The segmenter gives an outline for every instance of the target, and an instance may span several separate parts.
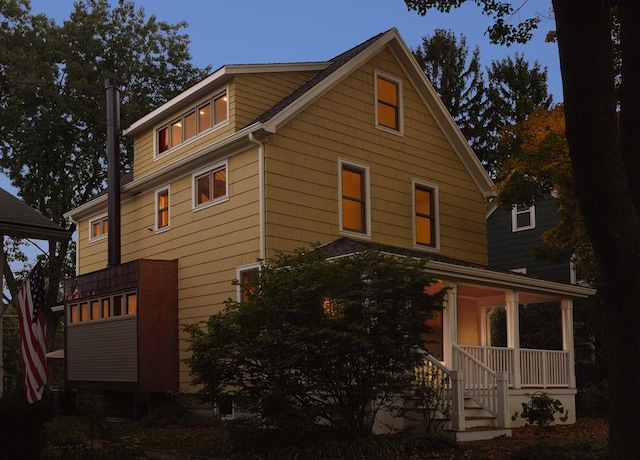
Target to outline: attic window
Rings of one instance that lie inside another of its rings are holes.
[[[399,81],[389,77],[380,74],[376,74],[376,126],[397,132],[401,131],[401,85]]]
[[[434,248],[438,247],[438,192],[436,187],[430,184],[414,181],[413,187],[414,215],[414,234],[415,238],[414,243],[419,246],[425,246]]]
[[[201,102],[195,106],[190,107],[178,117],[174,118],[168,123],[157,128],[156,131],[156,157],[211,129],[215,129],[228,121],[228,93],[226,88],[222,91],[217,93],[211,98]]]
[[[514,232],[531,229],[535,228],[535,206],[530,206],[518,204],[512,207],[512,231]]]

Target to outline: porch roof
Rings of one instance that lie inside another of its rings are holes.
[[[384,253],[392,255],[427,259],[427,271],[437,278],[444,280],[478,286],[478,289],[487,288],[493,288],[503,290],[512,290],[530,294],[529,301],[533,303],[565,298],[571,299],[578,298],[583,298],[596,294],[594,289],[582,286],[551,281],[475,263],[431,253],[389,245],[343,237],[322,245],[317,249],[325,254],[327,258],[335,258],[348,256],[367,249],[376,249]],[[489,296],[493,294],[488,289],[485,295]]]

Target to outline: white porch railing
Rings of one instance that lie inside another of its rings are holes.
[[[563,351],[532,349],[520,349],[520,386],[525,387],[570,387],[569,352]],[[512,387],[515,381],[514,376],[514,349],[510,348],[460,345],[461,349],[495,372],[501,371],[509,373],[509,383]]]
[[[495,372],[478,359],[458,346],[453,345],[453,369],[462,370],[464,374],[464,385],[465,395],[479,404],[487,411],[496,417],[498,410],[498,401],[497,376]]]

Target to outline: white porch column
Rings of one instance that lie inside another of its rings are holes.
[[[575,369],[575,353],[574,344],[573,321],[573,300],[569,299],[561,300],[562,324],[562,341],[563,351],[567,351],[568,367],[568,380],[570,388],[576,388]]]
[[[446,303],[442,313],[443,325],[443,356],[445,365],[451,369],[453,365],[453,344],[458,344],[457,337],[457,285],[451,282],[448,286],[449,290],[446,295]]]
[[[512,381],[513,387],[517,389],[521,387],[520,351],[519,330],[519,296],[517,291],[514,291],[505,293],[506,320],[507,326],[507,347],[512,348],[513,350],[513,383]]]

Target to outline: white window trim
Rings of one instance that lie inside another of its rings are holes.
[[[439,190],[437,185],[429,182],[413,178],[411,191],[412,195],[412,215],[413,241],[414,247],[426,250],[436,251],[440,251],[440,234],[439,229],[440,225],[439,210]],[[434,245],[432,246],[418,243],[416,236],[417,229],[416,228],[416,206],[415,208],[416,199],[415,194],[416,186],[420,186],[431,189],[433,194],[433,217],[435,221],[434,230]]]
[[[107,213],[105,213],[94,217],[89,220],[88,231],[88,238],[89,242],[94,242],[102,240],[108,238],[108,231],[105,233],[99,236],[95,237],[92,236],[92,231],[93,223],[99,220],[101,221],[102,220],[106,218],[108,219],[108,217]]]
[[[402,80],[398,77],[376,70],[374,73],[374,97],[375,119],[375,126],[376,128],[392,134],[403,136],[404,134],[403,111],[404,113],[403,104],[403,93]],[[381,125],[378,121],[378,90],[377,81],[379,77],[394,83],[398,85],[398,130]]]
[[[178,117],[174,117],[168,122],[161,123],[154,127],[153,134],[153,160],[155,161],[165,157],[166,155],[175,151],[185,146],[190,144],[204,135],[221,128],[229,124],[230,109],[229,105],[229,86],[225,86],[209,97],[201,100],[197,103],[182,111]],[[158,131],[166,127],[168,130],[169,146],[171,142],[170,136],[171,124],[177,120],[182,119],[193,111],[196,113],[196,135],[187,140],[180,143],[174,147],[170,147],[163,152],[158,152]],[[211,104],[212,118],[214,114],[213,102],[221,95],[227,95],[226,119],[220,123],[214,124],[209,128],[203,131],[199,131],[198,110],[200,107],[208,102]]]
[[[517,205],[512,206],[512,232],[517,232],[532,229],[534,229],[536,225],[535,214],[535,205],[531,205],[528,210],[530,217],[530,225],[526,226],[518,227],[517,224],[517,218],[518,214],[522,214],[528,211],[523,211],[519,213],[517,211]]]
[[[516,268],[509,270],[512,272],[526,275],[527,273],[527,268],[525,267],[521,267],[523,268]]]
[[[229,200],[229,173],[228,160],[226,159],[223,161],[197,171],[192,174],[191,182],[192,192],[192,211],[197,211],[225,202]],[[197,189],[196,178],[204,174],[213,172],[220,169],[226,169],[225,195],[221,197],[215,198],[208,202],[200,204],[197,203]]]
[[[155,201],[154,224],[154,228],[156,233],[161,233],[170,229],[171,225],[171,194],[170,185],[166,185],[155,190]],[[159,209],[158,204],[158,195],[165,190],[167,191],[168,201],[168,210],[167,208],[168,216],[168,222],[167,226],[160,228],[158,226]]]
[[[361,237],[371,238],[371,206],[370,183],[370,166],[339,158],[338,161],[338,194],[339,216],[339,231],[342,234],[363,238]],[[343,229],[343,211],[342,200],[343,196],[342,189],[342,170],[345,165],[349,167],[362,170],[364,172],[365,186],[365,221],[366,231],[362,233]]]
[[[249,264],[236,267],[236,280],[241,281],[243,272],[252,271],[257,269],[259,272],[261,266],[258,262],[253,264]],[[236,289],[236,298],[238,302],[242,302],[242,295],[241,286],[237,284]]]

